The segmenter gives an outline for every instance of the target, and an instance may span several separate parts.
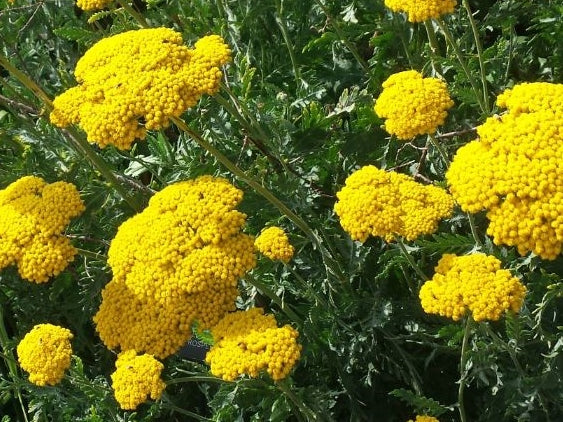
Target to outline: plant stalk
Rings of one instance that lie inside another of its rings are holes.
[[[437,57],[440,56],[440,50],[435,31],[432,22],[429,20],[425,20],[424,24],[427,34],[431,50],[432,56],[431,58],[433,67],[435,72],[439,74],[442,74],[441,66],[436,62]]]
[[[306,421],[314,421],[318,420],[317,415],[293,392],[285,379],[274,383],[284,395],[285,394],[289,399],[299,410],[304,417]]]
[[[429,280],[428,276],[424,273],[416,263],[412,257],[408,252],[405,245],[404,244],[402,238],[398,237],[396,237],[396,241],[403,255],[407,260],[410,265],[424,282]]]
[[[150,27],[150,26],[144,17],[140,14],[130,5],[129,4],[127,0],[117,0],[117,1],[122,8],[126,11],[138,22],[141,27],[145,29]]]
[[[428,134],[428,138],[433,146],[437,150],[443,161],[447,169],[449,167],[450,163],[450,162],[447,155],[445,151],[436,139],[432,134]]]
[[[463,336],[461,353],[460,360],[460,378],[458,392],[458,409],[460,417],[460,422],[467,422],[467,420],[464,403],[464,394],[466,382],[467,374],[466,366],[467,362],[467,348],[469,343],[469,339],[473,326],[473,319],[470,314],[467,318]]]

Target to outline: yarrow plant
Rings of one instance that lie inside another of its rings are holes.
[[[385,5],[390,9],[396,12],[407,12],[409,22],[421,22],[444,15],[453,13],[457,3],[456,0],[385,0]]]
[[[290,261],[294,253],[294,247],[290,244],[288,236],[281,228],[273,226],[264,229],[256,239],[254,243],[257,250],[264,255],[272,260],[278,260],[286,263]]]
[[[394,172],[387,172],[369,164],[356,171],[346,179],[345,185],[337,194],[338,201],[334,207],[336,213],[344,230],[349,233],[352,239],[362,242],[366,241],[369,236],[381,237],[388,242],[393,240],[397,236],[401,236],[409,240],[413,240],[422,235],[432,233],[436,230],[440,220],[448,217],[452,214],[454,203],[453,198],[442,188],[430,185],[422,185],[409,176]]]
[[[444,123],[447,116],[447,112],[454,104],[449,95],[447,85],[442,81],[436,78],[424,78],[418,71],[410,70],[393,74],[382,84],[383,90],[375,103],[374,110],[378,116],[385,118],[385,130],[401,140],[409,140],[418,135],[435,133],[438,127]]]
[[[474,321],[482,321],[486,320],[497,321],[506,311],[519,312],[522,306],[527,289],[518,278],[512,276],[509,270],[501,270],[501,261],[494,257],[483,254],[475,254],[463,256],[458,256],[451,254],[445,254],[438,263],[434,277],[422,286],[419,295],[423,310],[430,314],[437,314],[458,321],[470,311]]]
[[[258,377],[261,371],[266,371],[273,380],[281,380],[287,376],[300,357],[301,347],[297,342],[298,332],[289,325],[278,328],[274,315],[264,315],[262,308],[252,308],[246,311],[241,311],[228,314],[216,325],[211,330],[214,340],[214,344],[206,357],[206,362],[210,365],[211,373],[228,381],[232,381],[245,374],[254,378]]]
[[[74,258],[76,251],[63,233],[71,219],[83,213],[84,205],[75,186],[65,182],[46,183],[42,178],[27,175],[0,191],[0,270],[10,265],[17,265],[21,277],[32,282],[39,283],[47,282],[50,277],[58,275]]]
[[[421,415],[417,415],[415,419],[416,420],[410,420],[407,422],[438,422],[440,421],[436,418],[431,416]]]
[[[27,333],[17,346],[18,361],[21,367],[29,373],[29,381],[38,386],[55,385],[59,383],[64,376],[65,371],[69,368],[71,362],[72,348],[70,340],[73,338],[73,334],[68,329],[50,324],[40,324],[33,327],[31,331]]]
[[[134,350],[128,350],[120,353],[116,362],[116,370],[111,374],[112,386],[115,397],[121,408],[127,410],[135,410],[140,404],[145,402],[149,397],[155,401],[160,398],[166,386],[161,377],[161,372],[165,366],[151,355],[147,354],[138,355]]]
[[[81,9],[85,11],[98,10],[103,9],[113,2],[115,0],[76,0],[76,5]]]
[[[145,139],[146,131],[168,127],[170,118],[179,116],[189,108],[194,106],[203,94],[212,95],[217,91],[222,74],[220,67],[231,60],[231,51],[219,35],[205,36],[196,42],[193,49],[184,46],[181,34],[167,28],[155,28],[130,31],[102,39],[88,50],[76,65],[75,76],[79,85],[64,92],[53,101],[54,110],[50,114],[51,122],[60,127],[78,123],[86,132],[89,141],[103,147],[111,144],[120,149],[129,149],[134,139]]]
[[[489,118],[485,123],[477,128],[479,139],[469,143],[458,150],[446,175],[451,193],[464,211],[474,213],[485,209],[490,222],[487,231],[496,244],[516,246],[521,255],[531,251],[545,259],[554,259],[560,254],[563,241],[563,167],[561,163],[563,156],[563,84],[537,83],[524,83],[506,91],[497,98],[498,107],[507,108],[508,112],[503,115]]]
[[[226,312],[234,310],[235,300],[238,295],[237,282],[240,277],[255,266],[253,238],[241,232],[246,216],[235,209],[242,198],[242,192],[224,179],[202,176],[196,179],[170,185],[152,197],[147,208],[121,225],[109,248],[108,262],[113,272],[113,280],[103,289],[101,306],[94,319],[98,333],[107,347],[149,353],[162,359],[177,351],[191,336],[191,325],[197,319],[202,328],[209,328],[217,323]]]

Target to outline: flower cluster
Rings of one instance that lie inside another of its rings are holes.
[[[50,276],[58,275],[73,259],[76,252],[68,239],[61,234],[72,218],[81,214],[85,207],[75,186],[62,181],[48,184],[41,178],[27,175],[0,191],[0,270],[15,263],[22,278],[38,283],[47,282]]]
[[[227,314],[211,331],[215,342],[211,349],[206,356],[206,362],[210,364],[211,372],[216,376],[221,377],[225,380],[231,381],[244,374],[256,378],[262,370],[266,370],[273,380],[279,380],[286,377],[300,357],[301,347],[297,342],[298,332],[289,325],[278,328],[275,318],[271,315],[264,315],[262,308],[251,308],[253,309]]]
[[[397,234],[411,241],[423,234],[428,234],[435,231],[440,220],[449,217],[453,210],[454,202],[450,195],[443,189],[435,186],[427,186],[415,182],[412,177],[394,172],[387,172],[370,165],[361,168],[348,177],[345,185],[337,194],[338,201],[334,207],[336,213],[339,217],[341,225],[350,235],[352,239],[364,242],[369,235],[382,237],[387,241],[392,241]]]
[[[86,131],[89,141],[103,147],[111,143],[120,149],[129,149],[136,138],[143,139],[147,130],[159,129],[168,126],[170,118],[179,116],[187,109],[195,105],[203,94],[213,94],[217,91],[222,73],[219,67],[230,61],[231,52],[220,36],[214,35],[202,37],[191,50],[183,45],[181,34],[167,28],[155,28],[130,31],[103,39],[90,48],[78,62],[75,71],[75,76],[79,84],[55,98],[50,119],[53,124],[62,127],[77,123]]]
[[[85,11],[98,10],[102,9],[106,7],[111,3],[114,1],[112,0],[77,0],[76,5],[81,9]]]
[[[563,142],[563,84],[537,83],[524,83],[504,92],[497,100],[498,106],[508,108],[508,113],[490,118],[477,129],[480,139],[471,142],[459,149],[446,176],[452,194],[463,210],[472,213],[485,210],[490,221],[487,233],[492,236],[495,243],[516,246],[521,255],[531,251],[545,259],[555,259],[560,253],[563,240]]]
[[[71,362],[72,349],[70,341],[73,337],[72,333],[68,329],[49,324],[39,324],[26,334],[17,347],[18,360],[22,368],[29,373],[29,381],[38,386],[54,385],[60,382],[69,366]]]
[[[408,20],[411,22],[422,22],[433,18],[437,18],[443,15],[453,13],[456,5],[456,0],[385,0],[385,5],[394,12],[406,12],[408,15]]]
[[[431,416],[421,415],[417,415],[415,420],[413,421],[412,419],[407,422],[438,422],[440,421],[436,418]]]
[[[453,102],[450,98],[446,84],[437,78],[425,78],[417,71],[411,70],[397,73],[390,76],[382,85],[384,89],[376,101],[374,109],[377,115],[385,119],[385,130],[402,140],[409,140],[418,135],[435,133],[438,126],[443,124],[447,116],[447,110],[453,106]]]
[[[191,324],[196,318],[203,328],[215,325],[225,313],[234,309],[238,279],[255,266],[253,238],[240,232],[247,216],[235,209],[242,199],[242,192],[223,179],[203,176],[196,179],[170,185],[152,197],[147,208],[121,225],[108,250],[108,262],[113,272],[113,280],[103,289],[101,306],[94,318],[100,337],[109,348],[133,349],[163,358],[176,352],[191,336]]]
[[[279,260],[286,263],[293,257],[294,252],[294,248],[290,243],[287,235],[282,228],[273,226],[263,230],[255,240],[255,248],[261,253],[272,260]]]
[[[427,313],[445,316],[457,321],[463,317],[467,311],[471,312],[475,321],[492,320],[497,320],[509,309],[516,313],[520,311],[526,292],[526,288],[517,278],[512,276],[509,270],[501,270],[501,263],[497,258],[483,254],[475,254],[463,256],[458,256],[451,254],[445,254],[438,263],[434,277],[422,286],[419,295],[423,309]]]
[[[138,405],[146,401],[149,397],[154,400],[160,398],[166,386],[160,377],[164,365],[152,356],[147,354],[139,355],[133,350],[129,350],[119,354],[116,364],[116,370],[111,376],[114,393],[116,399],[122,409],[127,410],[135,410]]]

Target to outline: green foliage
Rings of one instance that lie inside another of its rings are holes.
[[[553,421],[562,419],[563,351],[561,310],[563,258],[548,263],[532,255],[520,257],[514,248],[494,245],[486,233],[486,215],[476,214],[474,234],[467,215],[457,209],[453,217],[441,223],[439,231],[406,245],[406,255],[397,244],[371,238],[363,244],[352,241],[340,226],[333,209],[337,193],[353,170],[368,164],[412,175],[419,181],[443,186],[447,166],[437,149],[420,137],[406,144],[389,137],[372,108],[383,81],[393,73],[411,68],[444,78],[456,104],[436,138],[450,160],[458,148],[476,137],[474,129],[493,113],[496,94],[522,81],[562,81],[561,1],[471,0],[487,74],[480,75],[479,55],[467,13],[459,3],[455,13],[442,19],[459,45],[470,72],[469,78],[436,23],[437,53],[430,47],[426,28],[386,9],[382,1],[360,0],[225,0],[211,1],[135,0],[131,6],[153,27],[166,26],[181,32],[187,45],[212,32],[223,36],[233,50],[233,62],[225,68],[224,85],[217,95],[205,98],[182,116],[192,130],[199,133],[243,171],[276,196],[311,228],[318,244],[294,222],[175,126],[151,133],[129,151],[91,148],[116,176],[122,189],[143,207],[153,193],[174,182],[208,174],[225,176],[246,193],[240,208],[248,215],[245,231],[254,235],[269,224],[284,226],[297,252],[288,265],[259,258],[259,265],[240,282],[239,307],[262,306],[280,322],[299,329],[303,356],[289,379],[277,384],[265,377],[225,382],[211,376],[206,365],[172,356],[165,361],[164,380],[169,384],[161,400],[141,405],[136,412],[120,411],[112,393],[110,375],[115,368],[115,353],[105,348],[91,323],[112,272],[105,262],[109,245],[120,224],[135,213],[110,181],[69,140],[68,133],[50,125],[47,106],[17,76],[0,66],[0,190],[24,175],[36,174],[51,182],[64,179],[78,186],[87,209],[65,232],[80,252],[68,269],[44,286],[23,282],[13,267],[0,271],[0,421],[181,421],[185,420],[248,421],[368,420],[405,421],[417,414],[431,414],[443,421],[458,420],[460,382],[466,386],[464,401],[468,421]],[[38,84],[51,99],[76,84],[73,73],[77,61],[95,42],[110,35],[140,28],[135,18],[116,2],[103,11],[83,12],[69,0],[0,2],[0,55]],[[464,336],[463,324],[424,314],[417,294],[424,280],[413,270],[411,259],[429,278],[442,253],[468,254],[474,250],[494,254],[526,284],[528,292],[523,309],[496,322],[477,324],[468,341],[463,381],[459,365]],[[63,325],[74,332],[72,365],[61,385],[40,388],[31,384],[16,363],[16,345],[33,325],[45,322]],[[491,113],[483,112],[472,83],[480,90],[484,79]],[[211,345],[211,335],[195,326],[194,334]]]

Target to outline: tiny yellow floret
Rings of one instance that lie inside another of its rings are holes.
[[[258,251],[272,260],[279,260],[286,263],[290,261],[294,253],[294,248],[290,243],[287,234],[280,227],[273,226],[263,230],[255,240],[255,246]]]
[[[369,236],[381,237],[390,242],[398,235],[404,237],[408,240],[413,240],[421,235],[435,232],[441,219],[449,217],[453,213],[454,200],[443,188],[417,183],[412,177],[394,172],[387,172],[369,164],[356,171],[346,179],[345,185],[337,194],[338,201],[333,208],[339,217],[342,226],[354,240],[365,242]]]
[[[479,321],[489,320],[496,321],[508,310],[518,313],[522,306],[527,289],[518,278],[512,276],[509,270],[501,269],[501,262],[493,256],[477,253],[472,255],[460,256],[446,254],[442,257],[435,269],[435,276],[423,285],[419,293],[422,307],[426,313],[439,315],[451,318],[456,321],[461,319],[467,312],[471,312],[473,319]]]
[[[113,2],[115,0],[77,0],[76,5],[81,9],[85,11],[100,10],[106,8],[109,4]]]
[[[40,283],[47,282],[49,278],[62,272],[74,258],[76,250],[62,233],[72,218],[81,214],[85,208],[75,185],[61,181],[49,184],[39,177],[25,176],[0,191],[0,270],[10,265],[16,264],[21,277],[31,282]]]
[[[457,3],[456,0],[385,0],[385,5],[394,12],[406,12],[408,15],[408,20],[411,22],[422,22],[430,19],[437,18],[444,15],[453,13]]]
[[[252,309],[227,314],[211,331],[214,339],[214,344],[206,356],[206,362],[210,365],[211,373],[228,381],[232,381],[245,374],[253,378],[257,377],[264,369],[275,382],[286,377],[299,359],[302,347],[297,342],[298,332],[289,325],[278,328],[277,323],[273,315],[264,315],[262,308],[250,308]]]
[[[385,130],[389,133],[395,135],[398,139],[407,141],[418,135],[435,133],[438,127],[444,123],[447,116],[447,112],[454,104],[450,97],[445,82],[433,77],[425,78],[417,71],[411,70],[391,75],[382,85],[384,89],[375,102],[374,110],[378,116],[385,119]]]
[[[474,213],[485,210],[490,221],[487,231],[497,245],[516,246],[520,254],[524,255],[530,251],[543,258],[553,260],[560,254],[563,240],[563,84],[541,83],[522,83],[500,95],[497,100],[498,107],[507,107],[508,113],[488,118],[485,123],[477,128],[479,139],[465,145],[458,150],[446,175],[451,193],[464,211]]]
[[[20,366],[29,373],[29,381],[37,386],[54,385],[58,383],[62,380],[65,371],[69,368],[71,361],[72,349],[70,341],[73,337],[72,333],[68,329],[50,324],[40,324],[35,326],[31,331],[27,333],[17,346],[17,353]]]
[[[440,421],[436,418],[431,416],[421,415],[417,415],[415,420],[413,421],[412,419],[407,422],[438,422]]]
[[[116,399],[122,409],[127,410],[135,410],[141,404],[150,398],[156,400],[160,398],[166,386],[160,375],[164,367],[164,365],[152,356],[147,354],[139,355],[133,350],[128,350],[119,354],[116,364],[116,370],[111,376],[114,393]]]
[[[194,106],[203,94],[211,95],[217,92],[222,74],[220,67],[231,60],[231,51],[219,35],[210,35],[202,38],[196,42],[193,49],[184,46],[181,34],[167,28],[156,28],[129,31],[103,39],[88,50],[76,65],[75,76],[79,85],[67,90],[53,101],[54,110],[50,114],[51,123],[63,127],[78,123],[87,134],[89,141],[103,147],[111,144],[122,150],[130,148],[135,139],[144,139],[148,130],[157,130],[168,126],[171,118],[178,117],[188,109]]]

